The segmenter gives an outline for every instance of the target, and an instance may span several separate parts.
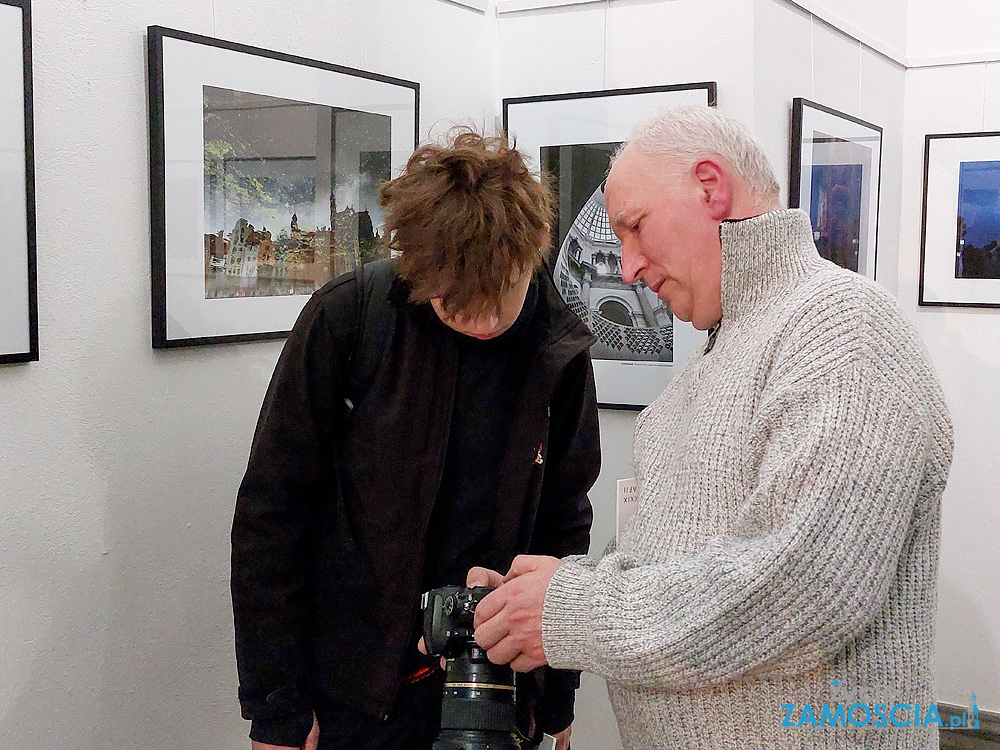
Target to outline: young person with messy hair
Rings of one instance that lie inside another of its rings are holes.
[[[443,145],[425,145],[415,152],[401,175],[382,187],[387,242],[395,258],[339,277],[312,295],[285,344],[262,407],[247,471],[238,495],[232,534],[232,585],[241,704],[255,750],[280,748],[429,749],[439,729],[443,675],[435,660],[418,653],[420,592],[444,585],[463,584],[471,567],[506,569],[517,554],[569,555],[587,552],[592,514],[587,494],[599,471],[599,441],[589,331],[562,301],[542,265],[550,244],[551,195],[507,141],[463,130]],[[567,747],[578,673],[540,669],[536,725]],[[384,345],[371,376],[358,377],[359,362],[369,359],[373,342]],[[380,310],[384,336],[368,335],[370,310]]]

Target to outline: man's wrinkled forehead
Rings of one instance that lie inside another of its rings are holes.
[[[642,210],[643,196],[648,188],[648,184],[651,178],[647,170],[643,169],[627,149],[611,168],[605,183],[605,203],[612,227],[627,226],[630,220],[634,220]]]

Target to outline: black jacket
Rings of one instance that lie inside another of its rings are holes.
[[[398,311],[391,347],[372,383],[348,419],[343,408],[357,315],[357,281],[348,273],[316,292],[304,308],[282,351],[262,407],[247,470],[238,495],[232,533],[232,590],[242,711],[273,743],[301,744],[310,726],[315,695],[333,698],[380,716],[388,712],[399,685],[402,657],[411,642],[414,604],[419,597],[427,526],[438,491],[447,446],[457,372],[454,337],[426,322],[426,310],[406,302],[406,288],[397,281],[390,296]],[[559,557],[587,552],[592,511],[586,494],[599,473],[599,435],[593,374],[588,349],[594,339],[579,319],[567,309],[545,272],[537,275],[538,300],[522,355],[529,359],[529,376],[514,414],[498,494],[513,501],[501,503],[495,523],[495,568],[504,571],[518,553],[546,554]],[[579,675],[547,670],[545,703],[571,703]]]

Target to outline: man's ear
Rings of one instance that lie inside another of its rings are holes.
[[[547,223],[545,223],[539,235],[538,246],[544,250],[548,250],[552,244],[551,226]]]
[[[708,159],[703,159],[694,166],[693,173],[701,193],[700,199],[707,209],[712,219],[716,221],[721,221],[729,217],[731,213],[733,198],[733,185],[729,175],[716,160]]]

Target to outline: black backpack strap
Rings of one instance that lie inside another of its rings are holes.
[[[390,258],[370,262],[356,268],[357,292],[356,321],[353,346],[349,363],[349,374],[344,402],[349,414],[368,391],[390,347],[396,319],[396,311],[388,296],[395,278],[394,264]]]

